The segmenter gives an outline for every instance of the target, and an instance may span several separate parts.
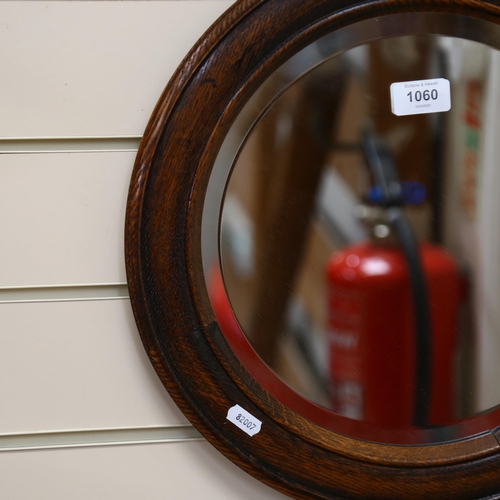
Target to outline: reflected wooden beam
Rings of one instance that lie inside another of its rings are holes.
[[[322,170],[326,162],[339,117],[347,79],[345,71],[339,63],[329,63],[318,69],[299,83],[290,127],[291,131],[281,154],[276,154],[275,150],[266,151],[269,137],[263,137],[261,157],[266,159],[267,168],[260,168],[258,175],[260,198],[256,239],[257,245],[257,290],[249,332],[253,347],[269,366],[274,366],[279,349],[280,338],[284,333],[285,316],[298,271],[300,267],[310,225],[310,218],[314,211],[316,193]],[[266,134],[265,128],[261,133]]]

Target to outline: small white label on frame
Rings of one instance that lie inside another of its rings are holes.
[[[261,429],[262,422],[238,405],[235,405],[229,409],[227,415],[227,419],[249,435],[253,436],[258,433]]]
[[[451,110],[451,102],[450,83],[448,79],[441,78],[432,79],[393,83],[390,87],[391,101],[392,113],[399,116],[440,112],[445,112]]]

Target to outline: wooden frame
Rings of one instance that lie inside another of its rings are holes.
[[[184,60],[162,95],[148,125],[138,154],[130,188],[126,226],[126,255],[129,286],[135,317],[148,355],[161,380],[179,407],[206,438],[228,458],[261,481],[295,498],[489,499],[500,498],[500,446],[495,430],[483,432],[467,439],[437,445],[417,446],[383,445],[351,438],[316,425],[284,406],[260,386],[236,357],[218,327],[207,294],[201,259],[201,220],[204,196],[214,161],[224,138],[243,105],[268,76],[289,57],[326,33],[372,17],[409,12],[453,13],[483,19],[500,25],[500,7],[490,2],[475,0],[240,0],[222,16],[200,40]],[[226,419],[228,409],[238,404],[262,421],[262,430],[251,438]]]

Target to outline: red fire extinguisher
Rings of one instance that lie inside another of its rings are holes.
[[[328,311],[327,330],[331,398],[332,408],[337,413],[378,426],[395,428],[424,427],[449,424],[453,421],[455,412],[455,356],[457,345],[458,313],[460,298],[460,278],[456,263],[442,248],[429,243],[418,243],[412,238],[399,207],[404,204],[404,190],[395,178],[394,167],[385,165],[389,158],[386,152],[377,150],[377,145],[368,141],[365,152],[368,162],[379,166],[379,171],[372,172],[377,182],[374,190],[379,206],[368,208],[372,238],[368,241],[346,247],[332,255],[327,266]]]
[[[374,238],[370,241],[346,247],[332,256],[327,267],[329,317],[328,322],[329,367],[333,410],[338,413],[352,418],[387,427],[407,427],[413,424],[416,368],[414,314],[407,266],[403,253],[397,244]],[[438,246],[422,242],[418,247],[428,289],[432,337],[432,359],[430,367],[431,391],[428,424],[443,425],[453,421],[455,407],[454,364],[457,341],[457,323],[459,300],[459,274],[454,260]]]

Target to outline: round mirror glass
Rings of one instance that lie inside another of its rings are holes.
[[[203,246],[207,288],[220,329],[250,373],[278,400],[316,423],[354,437],[397,444],[430,443],[466,437],[499,425],[500,381],[500,233],[496,227],[500,212],[497,122],[500,111],[500,58],[497,27],[480,21],[445,15],[418,14],[393,16],[362,22],[327,36],[304,49],[275,72],[249,102],[228,135],[216,163],[207,195],[203,224]]]

